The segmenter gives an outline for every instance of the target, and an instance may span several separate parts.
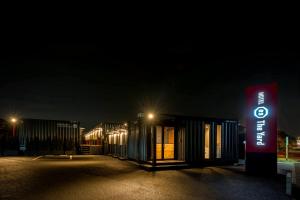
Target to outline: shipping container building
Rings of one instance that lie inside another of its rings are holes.
[[[80,139],[80,122],[76,121],[52,120],[36,119],[21,119],[18,124],[17,129],[17,136],[19,139],[19,144],[20,150],[26,154],[75,154],[79,151]]]
[[[237,162],[238,158],[238,120],[211,118],[193,117],[163,114],[149,118],[142,113],[139,113],[137,120],[133,121],[128,124],[128,159],[134,160],[140,163],[145,163],[153,165],[153,166],[168,163],[182,163],[206,165],[227,164]]]

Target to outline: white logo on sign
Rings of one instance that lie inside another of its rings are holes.
[[[263,106],[259,107],[257,107],[254,111],[254,115],[255,117],[260,119],[264,118],[268,115],[268,111],[269,112],[267,108]]]

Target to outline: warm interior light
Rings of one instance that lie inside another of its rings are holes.
[[[127,123],[124,123],[124,126],[127,126]]]

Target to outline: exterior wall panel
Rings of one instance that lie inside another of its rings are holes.
[[[30,154],[62,154],[67,152],[70,153],[77,153],[79,145],[77,141],[71,138],[79,138],[79,122],[78,122],[51,120],[27,119],[22,119],[17,132],[19,136],[20,146],[24,146],[26,148],[25,153]],[[70,134],[68,138],[61,137],[62,134],[66,134]]]
[[[128,156],[128,152],[127,148],[128,148],[127,140],[129,144],[132,141],[127,139],[128,135],[128,130],[127,123],[120,123],[104,122],[99,124],[94,128],[88,132],[84,134],[84,142],[83,147],[84,145],[86,149],[89,145],[93,145],[100,149],[100,150],[98,154],[103,154],[110,155],[116,157],[123,158],[127,158]],[[130,125],[129,128],[131,128]]]
[[[237,127],[238,121],[233,120],[206,118],[176,116],[169,119],[155,122],[152,126],[156,127],[156,125],[163,126],[170,126],[171,121],[175,129],[175,145],[176,143],[175,152],[175,159],[184,161],[188,163],[196,164],[207,163],[209,164],[227,162],[233,162],[237,161]],[[143,117],[130,125],[128,136],[128,158],[141,162],[148,162],[152,163],[153,153],[156,155],[151,139],[151,129],[146,127]],[[210,124],[210,142],[209,159],[204,159],[204,134],[205,124]],[[216,154],[217,142],[216,144],[217,125],[221,125],[221,158],[216,158]]]

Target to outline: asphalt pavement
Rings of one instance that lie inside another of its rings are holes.
[[[71,159],[65,156],[59,157],[0,157],[0,200],[12,199],[61,200],[67,199],[78,200],[115,199],[115,200],[126,199],[138,199],[136,200],[151,199],[173,200],[180,199],[241,199],[245,200],[264,199],[290,199],[284,193],[284,182],[277,179],[270,179],[257,177],[253,177],[224,168],[220,167],[210,167],[175,170],[167,170],[152,172],[146,171],[131,163],[107,156],[75,156]]]

